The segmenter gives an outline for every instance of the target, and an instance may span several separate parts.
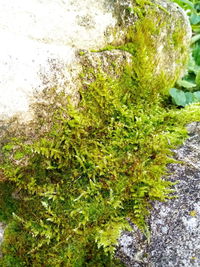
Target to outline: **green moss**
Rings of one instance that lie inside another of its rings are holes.
[[[0,221],[3,222],[7,223],[12,217],[12,213],[16,211],[18,207],[18,200],[13,199],[12,194],[15,187],[14,185],[8,182],[4,181],[0,182]]]
[[[187,135],[183,126],[191,120],[200,120],[200,110],[198,105],[189,107],[183,110],[168,110],[163,108],[161,104],[150,90],[149,97],[135,94],[136,87],[135,82],[132,78],[131,69],[125,69],[121,77],[117,81],[100,73],[96,76],[96,80],[89,85],[87,89],[81,92],[82,98],[78,111],[69,105],[57,113],[55,123],[49,134],[34,144],[26,146],[28,153],[28,164],[22,167],[16,172],[4,165],[9,179],[16,182],[23,192],[22,197],[26,199],[25,203],[19,212],[20,218],[16,217],[16,223],[10,225],[5,238],[3,250],[5,256],[2,260],[5,266],[12,266],[14,258],[17,266],[42,266],[45,262],[47,266],[117,266],[116,262],[110,257],[115,247],[114,246],[121,230],[130,228],[126,221],[127,216],[142,229],[152,200],[165,200],[170,194],[170,182],[161,178],[166,172],[166,164],[170,162],[171,148],[180,143]],[[145,89],[138,83],[140,90]]]
[[[200,112],[199,105],[190,106],[183,110],[167,107],[165,101],[168,89],[174,81],[180,70],[172,78],[161,72],[155,76],[155,67],[157,63],[155,56],[156,52],[155,36],[160,34],[162,28],[158,30],[155,24],[163,22],[150,12],[134,25],[127,28],[126,33],[125,43],[115,48],[127,51],[133,56],[132,63],[119,68],[116,64],[112,65],[118,75],[114,78],[99,68],[99,72],[92,70],[90,66],[86,65],[81,77],[85,82],[80,92],[81,100],[78,106],[74,107],[64,94],[59,95],[58,99],[67,104],[55,111],[50,124],[49,131],[44,134],[38,132],[44,121],[37,126],[37,138],[30,142],[30,135],[20,145],[18,141],[12,148],[8,143],[3,145],[9,147],[10,154],[6,151],[1,168],[9,181],[13,183],[20,192],[21,204],[15,211],[15,215],[6,232],[3,250],[2,266],[62,266],[66,267],[97,266],[121,266],[113,256],[118,238],[122,230],[131,230],[127,217],[148,234],[146,219],[149,213],[152,201],[156,200],[163,201],[170,197],[171,189],[171,184],[167,179],[167,164],[173,161],[171,149],[178,145],[188,136],[184,127],[186,123],[200,119]],[[175,33],[173,42],[177,47],[182,37]],[[17,150],[21,160],[10,160],[10,155],[16,155]],[[146,4],[148,1],[137,1],[138,4]],[[111,51],[115,46],[110,46]]]
[[[149,1],[138,1],[132,5],[138,7],[140,11],[143,10],[147,10],[134,25],[127,26],[123,29],[124,33],[123,41],[119,46],[114,40],[113,45],[107,46],[99,51],[101,51],[117,49],[127,51],[133,55],[133,63],[131,68],[134,69],[142,84],[149,81],[152,82],[152,78],[147,75],[153,74],[158,85],[152,84],[152,87],[158,92],[168,93],[168,88],[170,88],[179,77],[184,65],[187,64],[189,52],[189,44],[186,43],[185,38],[186,33],[182,26],[181,22],[176,18],[173,20],[169,14],[158,5],[156,10],[154,2]],[[174,56],[176,56],[176,62],[177,66],[174,73],[170,72],[171,66],[171,60],[174,61]],[[163,58],[159,58],[159,44],[163,45],[162,54]],[[161,68],[166,69],[166,73],[155,71]],[[171,23],[176,24],[173,31],[171,27]],[[163,31],[165,38],[162,40]],[[151,87],[149,84],[147,88]],[[135,77],[136,81],[137,77]]]

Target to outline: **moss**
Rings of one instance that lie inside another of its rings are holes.
[[[181,142],[187,135],[183,126],[191,120],[199,120],[200,116],[199,105],[191,106],[184,110],[168,109],[163,108],[159,96],[155,97],[150,90],[148,96],[139,95],[135,94],[136,87],[131,69],[125,68],[123,74],[116,81],[104,74],[98,73],[94,82],[81,92],[82,100],[79,105],[79,111],[70,106],[58,112],[52,129],[44,138],[31,145],[29,150],[29,163],[13,175],[13,171],[4,166],[9,179],[16,182],[23,191],[22,198],[26,198],[26,205],[17,212],[20,218],[16,217],[16,223],[10,225],[5,238],[3,250],[5,256],[2,260],[5,266],[12,266],[14,259],[19,266],[49,266],[117,266],[114,260],[111,260],[109,251],[113,251],[115,242],[121,230],[129,227],[126,222],[127,217],[140,226],[144,226],[146,216],[152,200],[165,200],[170,193],[169,182],[161,178],[166,172],[166,164],[170,162],[170,149]],[[140,90],[145,89],[138,81],[137,86]]]
[[[0,221],[6,223],[12,218],[12,213],[16,211],[18,207],[18,204],[19,200],[13,199],[12,195],[13,191],[16,188],[11,183],[4,181],[5,182],[0,182]]]
[[[164,93],[168,93],[168,90],[181,75],[184,67],[188,60],[189,50],[189,43],[186,39],[186,33],[182,26],[184,22],[181,18],[175,15],[174,17],[159,5],[154,3],[154,1],[134,1],[131,8],[133,16],[138,15],[137,9],[133,11],[133,8],[137,7],[142,13],[139,20],[135,21],[134,25],[130,25],[123,28],[123,22],[120,26],[123,30],[123,37],[120,44],[115,41],[111,44],[100,50],[101,51],[109,51],[116,49],[127,51],[133,55],[133,63],[132,68],[139,69],[141,70],[140,78],[143,84],[146,75],[147,75],[146,79],[149,80],[148,73],[152,73],[152,75],[157,82],[157,90],[163,91]],[[161,56],[158,52],[160,48],[159,45],[163,46]],[[172,68],[172,62],[176,62],[176,68]],[[162,72],[162,69],[166,69],[165,73]],[[158,87],[158,83],[160,83],[159,89]]]
[[[180,71],[179,68],[173,77],[161,71],[155,74],[155,68],[158,64],[155,54],[157,50],[155,37],[159,35],[165,25],[152,11],[147,14],[135,25],[127,27],[124,44],[106,48],[111,50],[115,48],[129,52],[132,56],[132,63],[123,66],[111,65],[118,75],[114,76],[102,69],[101,62],[97,63],[99,71],[93,70],[86,58],[87,54],[81,54],[82,58],[86,60],[81,78],[83,82],[83,87],[80,91],[80,103],[75,107],[64,93],[55,97],[55,103],[59,99],[63,105],[55,110],[55,107],[47,108],[47,118],[38,120],[34,141],[29,134],[22,142],[14,140],[10,153],[5,153],[1,168],[8,180],[14,184],[16,188],[20,189],[21,204],[15,211],[16,215],[7,230],[3,247],[4,257],[1,259],[3,266],[71,266],[75,267],[84,266],[116,266],[121,265],[113,257],[119,235],[123,229],[131,230],[127,217],[145,232],[146,226],[146,220],[153,200],[164,201],[171,196],[171,183],[165,178],[167,174],[167,164],[173,161],[171,149],[178,145],[188,136],[184,126],[188,122],[200,119],[200,112],[199,105],[190,106],[183,110],[178,110],[173,107],[166,106],[167,91]],[[183,37],[176,32],[172,44],[178,48]],[[24,157],[19,160],[9,160],[17,151]],[[40,127],[44,127],[44,122],[48,124],[47,131],[40,131]],[[148,1],[137,1],[137,4],[145,5]],[[156,24],[163,25],[158,31]],[[42,108],[38,106],[38,115]]]

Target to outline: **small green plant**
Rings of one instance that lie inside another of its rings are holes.
[[[179,106],[184,107],[189,104],[200,102],[200,45],[200,1],[192,0],[194,1],[182,0],[174,0],[173,2],[178,3],[181,7],[185,9],[189,17],[193,32],[192,42],[191,47],[191,53],[190,58],[185,76],[181,79],[176,82],[176,88],[172,88],[170,91],[170,96],[172,97],[172,101],[175,105]]]
[[[182,90],[175,88],[171,88],[170,91],[170,96],[171,94],[173,104],[184,107],[189,104],[196,103],[200,102],[200,91],[192,92],[186,92]]]

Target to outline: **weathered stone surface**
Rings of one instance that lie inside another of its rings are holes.
[[[110,1],[101,0],[97,2],[92,0],[73,1],[63,0],[46,1],[32,0],[28,2],[24,0],[10,0],[12,1],[1,0],[0,21],[0,34],[1,38],[0,61],[0,72],[1,76],[0,91],[1,95],[0,100],[0,115],[11,116],[18,112],[24,112],[28,110],[29,99],[32,95],[46,88],[46,79],[52,86],[56,85],[62,87],[66,81],[71,80],[71,70],[76,63],[75,49],[97,49],[106,45],[110,37],[112,41],[112,36],[106,34],[107,28],[116,25],[116,20],[111,13]],[[42,78],[45,77],[45,82]]]
[[[131,0],[98,0],[100,1],[88,0],[70,1],[62,0],[46,1],[32,0],[28,2],[24,0],[0,0],[1,5],[0,16],[0,33],[1,39],[0,62],[0,74],[1,78],[0,83],[0,119],[10,117],[17,114],[21,114],[24,121],[32,118],[32,114],[29,110],[29,105],[37,95],[45,89],[50,87],[65,88],[66,92],[75,96],[80,85],[78,76],[82,69],[80,62],[80,57],[77,51],[81,49],[87,50],[104,48],[107,44],[123,44],[127,41],[127,29],[137,21],[138,16],[131,10],[136,2]],[[155,4],[150,5],[148,9],[147,14],[154,10],[158,16],[153,16],[158,19],[160,15],[160,21],[166,21],[166,26],[160,30],[160,34],[151,33],[157,38],[155,42],[156,56],[157,61],[153,75],[163,72],[167,73],[171,78],[176,76],[176,70],[182,69],[185,58],[185,51],[188,47],[191,33],[188,22],[183,12],[175,5],[167,1],[159,1],[155,0]],[[180,25],[183,35],[181,47],[176,37],[177,29],[179,33]],[[154,27],[157,31],[160,27],[159,20],[156,20]],[[177,40],[177,48],[176,50],[174,44]],[[122,60],[125,64],[126,59]]]
[[[193,123],[188,126],[189,133],[189,137],[183,146],[175,150],[175,158],[183,162],[182,164],[169,164],[169,170],[173,172],[170,178],[171,181],[178,182],[175,186],[177,199],[176,197],[164,203],[155,202],[149,221],[149,225],[151,233],[151,240],[149,244],[139,230],[135,228],[133,233],[124,233],[120,240],[120,247],[118,254],[126,264],[126,266],[146,266],[159,267],[186,266],[184,267],[200,266],[200,181],[200,123]]]
[[[178,5],[167,0],[153,0],[151,5],[147,9],[147,14],[150,14],[154,9],[155,13],[155,19],[154,23],[157,30],[162,29],[156,37],[156,30],[153,34],[156,39],[155,45],[156,51],[156,55],[157,61],[155,65],[155,74],[157,74],[163,69],[170,77],[170,75],[174,76],[178,67],[183,68],[182,64],[184,60],[184,53],[185,49],[188,45],[188,40],[190,40],[192,34],[191,27],[186,14]],[[124,0],[126,1],[116,0],[116,14],[121,28],[129,26],[133,24],[138,19],[137,15],[133,12],[128,12],[132,6],[137,1],[131,0]],[[124,34],[124,32],[119,29],[118,34],[118,42],[126,42],[126,37]],[[180,45],[179,41],[183,33],[182,45]]]

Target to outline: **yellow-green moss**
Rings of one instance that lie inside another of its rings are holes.
[[[118,66],[112,65],[118,74],[116,78],[104,72],[99,64],[99,72],[92,70],[90,66],[85,66],[81,79],[87,79],[80,91],[81,101],[76,108],[64,94],[59,96],[63,103],[68,103],[57,110],[51,120],[49,130],[45,135],[37,133],[38,138],[30,143],[30,135],[22,142],[14,140],[8,151],[8,144],[4,143],[4,161],[1,167],[7,180],[13,183],[18,190],[18,194],[21,199],[21,204],[7,229],[3,249],[2,266],[62,266],[66,267],[97,266],[118,266],[113,257],[118,237],[123,229],[130,229],[127,217],[145,231],[146,227],[146,219],[153,200],[165,200],[171,195],[170,183],[166,178],[167,170],[166,165],[172,161],[172,149],[187,137],[185,124],[200,119],[200,112],[199,105],[192,105],[181,111],[166,105],[166,92],[178,74],[179,70],[172,78],[162,71],[155,75],[156,51],[155,36],[160,34],[161,29],[157,30],[155,22],[161,22],[160,18],[153,17],[150,13],[133,26],[129,26],[126,32],[125,43],[117,48],[131,53],[133,57],[131,64],[127,64],[118,71]],[[10,158],[17,152],[24,156],[20,161],[14,161]],[[173,42],[177,48],[182,37],[175,33]],[[146,5],[147,1],[137,1],[137,3]],[[38,131],[43,121],[36,127]]]
[[[114,43],[100,50],[101,51],[117,49],[124,50],[132,54],[133,56],[132,70],[135,70],[136,80],[139,79],[142,84],[148,83],[148,87],[160,94],[161,93],[168,93],[168,89],[172,86],[182,73],[185,65],[188,60],[189,50],[189,41],[186,37],[187,33],[183,27],[183,22],[181,17],[176,17],[172,18],[172,15],[159,5],[154,3],[154,1],[133,1],[132,7],[128,7],[133,10],[132,12],[133,16],[137,16],[138,11],[133,9],[137,7],[141,13],[138,19],[131,25],[126,25],[123,29],[123,23],[121,24],[123,35],[120,45],[114,39]],[[159,46],[163,46],[161,54],[158,53],[159,49]],[[171,68],[175,64],[177,68]],[[153,86],[149,86],[151,82]]]

